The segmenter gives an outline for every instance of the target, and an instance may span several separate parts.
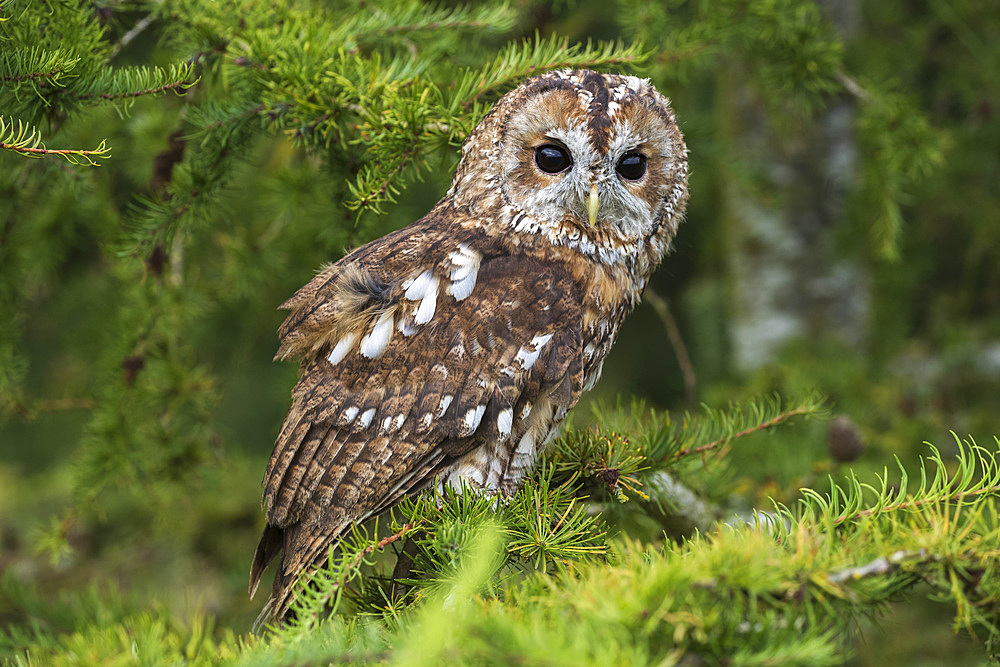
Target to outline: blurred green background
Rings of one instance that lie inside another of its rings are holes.
[[[847,452],[828,422],[812,422],[743,441],[731,451],[734,507],[767,506],[767,497],[791,503],[799,490],[852,467],[860,477],[917,461],[929,441],[946,453],[954,449],[954,433],[988,445],[1000,431],[1000,8],[994,0],[783,1],[524,2],[512,4],[512,24],[477,37],[478,54],[533,34],[643,43],[650,57],[637,69],[671,99],[690,150],[692,200],[672,251],[650,286],[663,311],[644,304],[630,317],[597,388],[574,412],[577,423],[588,422],[591,402],[638,395],[656,407],[679,412],[769,394],[796,396],[818,389],[861,448]],[[271,362],[282,314],[275,308],[321,266],[351,248],[421,217],[446,190],[458,153],[443,148],[384,215],[346,210],[345,172],[281,131],[254,135],[209,213],[147,259],[118,257],[123,236],[145,206],[138,198],[161,196],[174,152],[196,150],[183,139],[188,110],[225,86],[216,78],[181,96],[142,98],[123,115],[102,106],[50,121],[59,144],[92,147],[107,138],[112,156],[94,169],[0,153],[0,573],[0,620],[12,634],[0,642],[0,651],[23,647],[19,632],[70,630],[82,615],[153,607],[184,623],[204,612],[221,628],[245,631],[260,607],[245,595],[249,560],[263,523],[259,483],[296,376],[294,364]],[[952,637],[946,611],[929,604],[898,606],[878,628],[863,628],[856,664],[960,664],[984,659],[973,640]],[[192,58],[184,37],[161,15],[114,56],[113,65],[166,64]],[[87,3],[114,45],[151,11],[149,3]],[[467,63],[458,41],[443,68]],[[669,338],[662,314],[675,321],[683,349]]]

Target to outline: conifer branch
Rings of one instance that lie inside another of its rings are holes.
[[[940,497],[921,498],[889,504],[884,506],[865,509],[853,513],[840,515],[833,520],[836,525],[861,518],[874,516],[882,513],[902,511],[915,509],[923,506],[945,502],[963,503],[978,496],[1000,494],[1000,483],[980,488],[956,492]]]
[[[956,471],[950,475],[937,449],[931,446],[932,454],[921,463],[919,485],[913,493],[908,492],[909,476],[897,459],[901,478],[897,485],[890,484],[887,470],[878,476],[878,485],[863,484],[851,473],[845,487],[833,484],[827,496],[810,489],[803,489],[802,505],[807,516],[818,516],[832,528],[860,520],[929,508],[961,507],[980,498],[1000,495],[1000,452],[993,452],[980,447],[970,440],[968,446],[956,437],[958,448]],[[867,494],[874,494],[873,502],[865,508],[864,501]]]
[[[690,455],[701,454],[718,449],[733,441],[760,431],[768,429],[781,424],[797,416],[817,414],[817,409],[812,406],[801,406],[784,412],[752,426],[743,429],[733,434],[702,445],[680,449],[671,455],[674,460]]]
[[[508,46],[489,66],[468,73],[456,86],[454,98],[458,100],[462,109],[471,110],[481,98],[506,87],[519,80],[554,69],[589,67],[608,67],[639,64],[648,57],[640,46],[614,43],[599,43],[596,47],[589,41],[585,44],[570,44],[568,40],[554,35],[546,39],[536,34],[533,40],[527,39],[520,43]]]
[[[48,50],[34,46],[30,48],[5,48],[0,54],[0,80],[11,83],[31,82],[32,86],[40,80],[57,87],[64,85],[63,80],[75,70],[81,59],[62,52]]]
[[[318,598],[321,607],[326,608],[332,600],[334,595],[341,591],[351,578],[357,575],[358,570],[366,558],[375,551],[382,551],[388,546],[403,538],[424,523],[423,519],[413,523],[406,523],[396,532],[360,550],[353,559],[342,571],[340,576],[324,594]]]
[[[326,567],[316,571],[304,573],[300,579],[292,604],[295,620],[282,631],[296,635],[320,622],[325,614],[334,613],[347,585],[359,576],[359,570],[369,556],[404,538],[425,523],[426,519],[405,523],[392,534],[376,541],[371,541],[360,527],[355,526],[350,534],[335,548],[330,549]]]
[[[98,98],[111,101],[142,97],[142,96],[159,94],[170,91],[185,90],[196,84],[183,81],[173,81],[161,85],[140,90],[125,91],[114,93],[99,93],[95,92],[79,93],[73,93],[73,97],[80,100],[86,100]]]
[[[29,158],[41,158],[47,156],[59,156],[76,165],[83,164],[91,166],[99,166],[97,159],[110,157],[110,149],[106,144],[106,140],[102,140],[96,149],[89,150],[77,149],[52,149],[46,148],[37,129],[26,124],[21,121],[10,118],[6,121],[0,115],[0,149],[7,150]]]
[[[514,24],[514,13],[507,3],[480,6],[470,5],[453,7],[431,8],[415,3],[406,8],[398,8],[392,12],[374,12],[368,15],[358,16],[347,31],[359,42],[423,31],[460,32],[476,30],[487,30],[497,32],[509,30]]]
[[[93,409],[97,404],[93,398],[87,397],[76,398],[42,399],[31,402],[26,402],[15,397],[10,402],[13,409],[24,418],[33,420],[39,412],[54,412],[70,410],[82,410]]]
[[[15,75],[10,75],[0,76],[0,80],[8,82],[19,82],[37,79],[55,79],[67,72],[67,70],[61,67],[58,67],[43,71],[28,72],[23,74]]]

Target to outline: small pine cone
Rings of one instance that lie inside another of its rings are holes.
[[[850,462],[858,459],[866,451],[867,446],[860,428],[846,415],[839,415],[830,422],[827,432],[828,449],[831,456],[836,462]]]

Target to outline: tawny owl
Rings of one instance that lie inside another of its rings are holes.
[[[278,358],[301,357],[300,378],[264,477],[267,524],[252,563],[250,590],[252,596],[268,563],[283,550],[269,608],[275,619],[285,615],[298,576],[326,559],[327,552],[349,528],[433,484],[464,482],[499,493],[512,492],[583,393],[594,385],[626,315],[635,307],[650,275],[662,259],[682,217],[687,198],[687,151],[667,99],[641,78],[584,71],[555,71],[530,79],[501,98],[468,138],[450,189],[424,218],[362,247],[324,269],[281,307],[292,311],[281,327]]]

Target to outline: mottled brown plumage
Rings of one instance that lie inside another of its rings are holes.
[[[277,619],[285,615],[297,577],[324,560],[329,549],[349,527],[432,485],[471,483],[492,492],[511,493],[582,394],[594,384],[625,316],[634,308],[651,272],[660,262],[680,220],[687,197],[686,150],[667,101],[643,79],[583,71],[559,71],[531,79],[503,97],[470,136],[449,192],[423,219],[356,250],[325,269],[282,306],[291,311],[280,330],[279,358],[301,358],[300,378],[264,478],[267,524],[251,566],[251,596],[269,562],[283,550],[268,611]],[[537,152],[548,146],[570,165],[558,172]]]

